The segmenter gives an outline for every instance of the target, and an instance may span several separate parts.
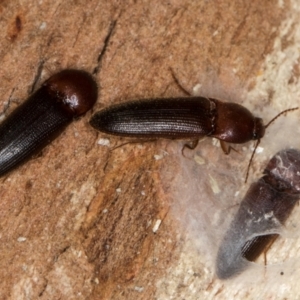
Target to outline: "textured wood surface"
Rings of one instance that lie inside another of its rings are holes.
[[[181,155],[180,149],[164,159],[170,145],[166,141],[127,144],[110,151],[128,140],[102,135],[88,125],[92,111],[69,126],[66,131],[39,155],[1,179],[0,202],[0,299],[210,299],[226,299],[226,286],[215,278],[214,270],[199,263],[199,273],[188,273],[193,266],[185,266],[186,276],[197,278],[196,293],[184,277],[174,273],[186,248],[183,231],[170,209],[174,201],[171,184],[179,170],[175,158]],[[93,74],[99,86],[99,97],[93,112],[113,103],[141,98],[183,96],[171,74],[171,67],[182,85],[191,92],[197,83],[201,82],[203,95],[244,103],[241,97],[254,88],[265,58],[273,49],[274,43],[279,36],[280,25],[291,10],[289,2],[253,1],[234,0],[202,1],[80,1],[34,1],[30,0],[16,1],[0,1],[0,65],[0,109],[3,119],[50,75],[65,68],[83,69]],[[269,104],[273,93],[272,89],[259,103],[253,98],[252,107]],[[245,163],[245,159],[232,156],[228,162]],[[283,36],[281,43],[287,47],[292,41]],[[251,291],[247,289],[246,294],[249,299],[257,299]],[[109,146],[99,145],[99,139],[107,139]],[[231,168],[226,163],[219,168]]]

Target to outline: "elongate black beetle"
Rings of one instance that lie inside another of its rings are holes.
[[[262,252],[265,251],[278,236],[275,232],[284,224],[300,197],[300,150],[288,149],[279,152],[270,160],[264,172],[264,176],[251,185],[241,204],[237,213],[231,225],[222,242],[217,255],[216,272],[218,277],[222,279],[227,279],[240,273],[251,263],[248,261],[255,261]]]
[[[32,95],[3,121],[0,125],[0,176],[9,171],[40,150],[61,133],[66,126],[75,118],[85,113],[93,106],[97,99],[97,86],[91,75],[83,71],[77,70],[64,70],[52,76]]]
[[[275,116],[265,127],[261,118],[254,117],[250,111],[241,105],[235,103],[225,102],[211,98],[197,97],[179,97],[181,98],[163,99],[151,99],[132,101],[111,106],[98,112],[91,118],[90,123],[94,128],[106,133],[129,137],[160,138],[183,139],[198,139],[203,136],[207,136],[214,137],[220,140],[223,151],[228,154],[231,148],[226,146],[225,142],[239,144],[254,140],[258,141],[255,148],[248,166],[249,167],[256,148],[260,140],[265,135],[265,129],[280,115],[286,112],[298,108],[288,109]]]

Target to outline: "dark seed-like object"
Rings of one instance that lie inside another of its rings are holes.
[[[66,126],[75,118],[87,112],[93,106],[97,99],[97,86],[91,75],[83,71],[70,69],[62,71],[52,76],[33,94],[4,120],[0,125],[0,176],[11,170],[39,151],[61,133]]]
[[[264,176],[250,186],[249,190],[244,198],[234,219],[220,246],[217,257],[216,270],[217,276],[221,279],[226,279],[234,276],[245,270],[250,265],[249,261],[255,261],[261,253],[265,251],[279,235],[276,233],[286,221],[300,197],[300,151],[293,149],[287,149],[279,152],[270,160],[264,172]]]

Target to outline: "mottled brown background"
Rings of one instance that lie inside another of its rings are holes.
[[[205,84],[204,93],[221,98],[243,102],[237,95],[252,88],[264,58],[272,49],[279,25],[289,8],[288,0],[281,9],[272,1],[219,0],[215,1],[172,0],[168,1],[93,1],[71,0],[63,1],[1,0],[0,5],[0,111],[5,117],[46,79],[53,73],[66,68],[83,69],[93,74],[99,86],[99,97],[94,110],[70,125],[65,132],[38,156],[1,179],[0,206],[0,299],[156,299],[156,281],[163,278],[167,269],[175,265],[180,252],[176,223],[169,212],[171,200],[166,187],[162,190],[160,174],[163,160],[153,160],[158,143],[128,144],[111,152],[108,147],[98,145],[97,141],[105,136],[89,127],[88,121],[93,112],[107,105],[130,99],[153,97],[169,97],[183,95],[169,72],[171,67],[182,84],[189,91],[199,81]],[[212,281],[203,285],[203,291],[214,293]],[[122,144],[123,140],[113,137],[109,139],[112,147]],[[163,220],[156,234],[152,230],[156,220]],[[200,295],[198,299],[204,299],[206,294]]]

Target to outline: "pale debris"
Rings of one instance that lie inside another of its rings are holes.
[[[160,160],[165,156],[163,155],[154,155],[154,159],[156,160]]]
[[[154,225],[152,230],[154,234],[155,233],[158,231],[158,230],[161,224],[162,220],[161,219],[159,219],[157,220],[156,221]]]
[[[210,185],[214,194],[216,194],[220,193],[220,189],[216,180],[209,174],[209,179]]]
[[[202,157],[198,155],[194,155],[194,159],[197,164],[201,165],[205,164],[205,159]]]
[[[26,237],[18,237],[17,240],[19,242],[25,242],[27,240]]]
[[[110,144],[110,140],[109,139],[101,138],[100,138],[97,143],[98,145],[105,146],[109,146]]]

